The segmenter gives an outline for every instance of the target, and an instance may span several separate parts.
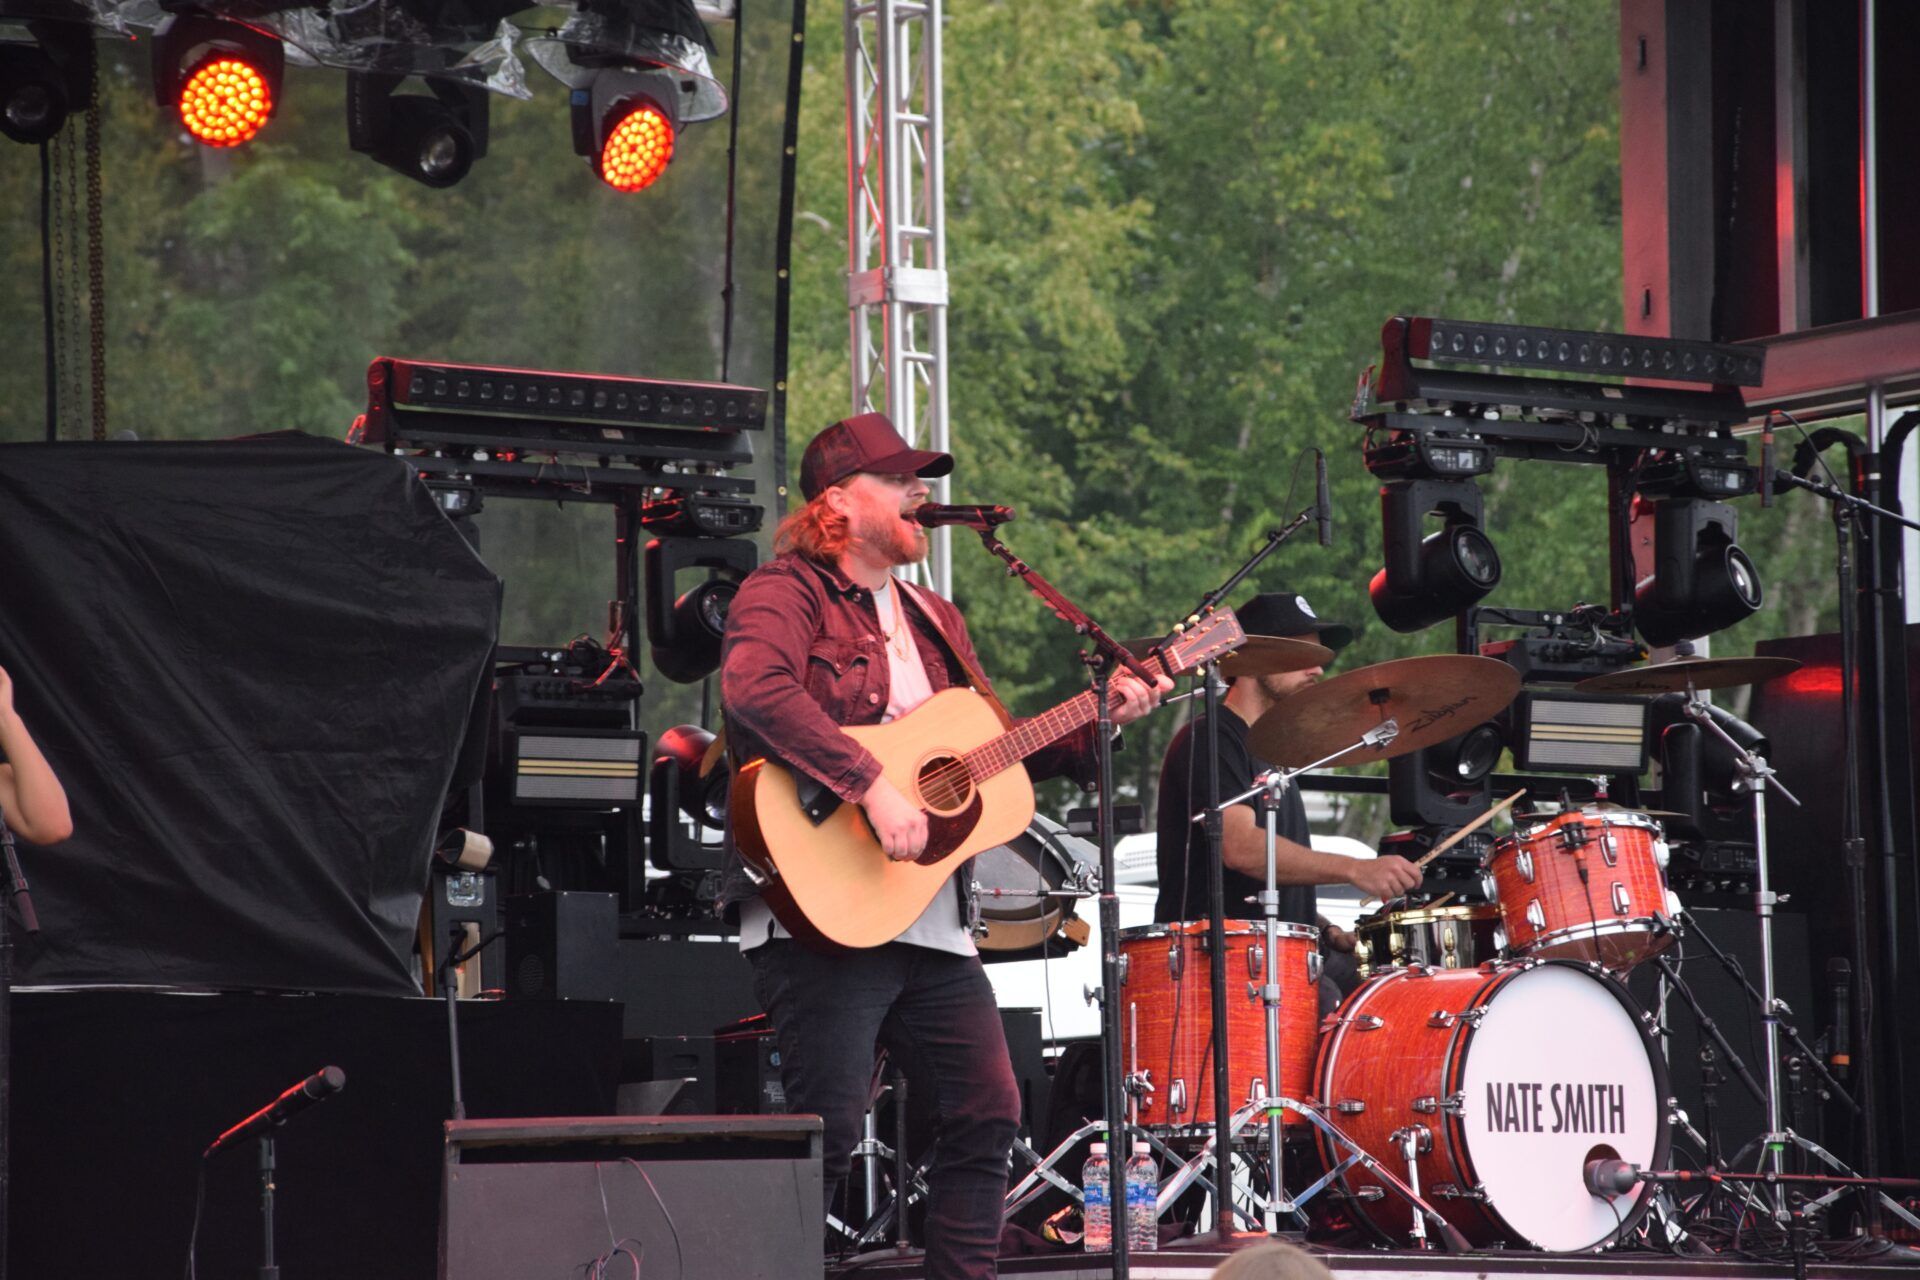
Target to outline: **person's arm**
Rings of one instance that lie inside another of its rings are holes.
[[[11,830],[21,839],[37,845],[50,845],[65,840],[72,834],[73,826],[65,792],[14,707],[12,680],[4,668],[0,668],[0,754],[7,762],[0,765],[0,811]]]
[[[831,718],[804,686],[812,641],[818,633],[822,606],[818,596],[788,574],[759,573],[749,577],[730,605],[721,672],[722,698],[726,713],[763,741],[784,762],[820,780],[844,801],[861,805],[881,849],[894,859],[915,859],[925,851],[929,829],[927,816],[882,776],[880,761]]]
[[[1404,858],[1392,855],[1365,860],[1320,852],[1281,836],[1276,839],[1276,883],[1282,885],[1350,884],[1371,896],[1385,900],[1409,891],[1422,883],[1422,873]],[[1265,880],[1266,844],[1265,828],[1252,806],[1241,804],[1230,807],[1223,816],[1223,861],[1227,867],[1256,879]]]
[[[721,670],[721,698],[726,713],[770,747],[780,760],[820,780],[845,801],[859,803],[882,771],[878,758],[843,731],[806,689],[805,680],[811,643],[819,629],[822,606],[818,596],[789,574],[761,572],[749,576],[729,606]]]

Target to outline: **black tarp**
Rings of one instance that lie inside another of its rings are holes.
[[[465,544],[405,462],[332,442],[292,435],[240,442],[50,444],[0,446],[0,661],[14,674],[19,708],[70,795],[76,835],[54,849],[21,848],[44,928],[40,939],[21,939],[19,981],[387,993],[414,991],[409,955],[443,797],[498,627],[500,584]]]

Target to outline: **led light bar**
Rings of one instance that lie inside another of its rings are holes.
[[[1646,769],[1648,706],[1646,699],[1563,693],[1537,693],[1524,691],[1515,704],[1513,746],[1515,763],[1521,770],[1550,772],[1638,774]]]
[[[1755,346],[1416,317],[1408,322],[1408,356],[1438,364],[1561,370],[1589,375],[1650,378],[1721,385],[1760,386],[1764,380],[1765,348]]]
[[[348,435],[349,442],[431,450],[555,453],[624,461],[662,460],[730,465],[747,462],[753,455],[742,433],[765,427],[769,397],[765,390],[730,384],[657,380],[611,375],[489,367],[378,357],[369,364],[367,410]]]

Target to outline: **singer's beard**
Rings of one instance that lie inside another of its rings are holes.
[[[854,522],[852,532],[854,537],[872,551],[876,558],[889,565],[902,566],[920,562],[928,556],[930,546],[926,530],[903,515],[887,515],[863,512]]]

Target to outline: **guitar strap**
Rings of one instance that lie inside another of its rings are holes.
[[[929,623],[948,651],[959,663],[972,689],[989,703],[1006,729],[1013,728],[1014,719],[992,691],[992,687],[975,663],[969,659],[964,648],[956,642],[943,625],[937,612],[919,597],[919,589],[901,578],[896,578],[903,599],[911,599],[917,610]]]
[[[959,663],[973,690],[990,705],[1006,730],[1012,730],[1014,719],[994,693],[984,675],[944,627],[936,610],[920,597],[918,589],[904,579],[896,578],[902,601],[911,599],[916,610],[925,618],[948,651]],[[972,876],[957,870],[953,880],[962,926],[975,938],[980,937],[980,907],[977,895],[971,890]]]

